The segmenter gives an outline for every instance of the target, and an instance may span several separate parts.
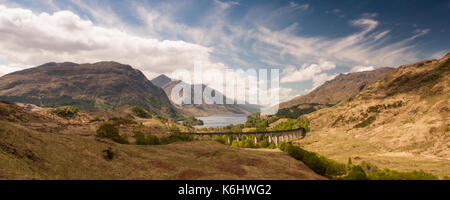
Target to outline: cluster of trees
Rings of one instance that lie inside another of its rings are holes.
[[[308,119],[305,117],[301,116],[296,119],[288,119],[285,121],[278,124],[269,130],[273,131],[290,130],[292,130],[297,129],[302,127],[307,131],[309,131],[309,119]]]
[[[256,135],[252,135],[246,136],[248,135],[243,135],[239,140],[239,142],[235,137],[233,138],[231,146],[235,147],[248,148],[268,148],[273,149],[277,147],[273,144],[269,143],[269,140],[267,135],[263,136],[264,135],[260,135],[254,136]],[[256,136],[257,138],[257,143],[254,142],[255,138]]]
[[[118,129],[115,125],[106,123],[102,125],[97,129],[96,134],[97,137],[110,139],[118,143],[123,144],[129,144],[128,137],[124,135],[125,136],[121,136]]]
[[[79,112],[79,109],[75,107],[71,106],[64,106],[60,107],[57,108],[52,112],[59,116],[64,118],[68,118],[73,117]]]
[[[169,144],[174,142],[183,141],[191,141],[195,139],[187,134],[182,133],[176,125],[165,127],[170,135],[166,136],[158,137],[149,133],[135,132],[133,136],[136,140],[136,145],[158,145]],[[106,138],[121,144],[129,144],[128,136],[124,135],[120,135],[119,130],[117,127],[120,124],[105,123],[98,128],[96,132],[96,136],[100,138]]]
[[[178,128],[178,131],[173,132],[168,136],[164,136],[160,137],[153,135],[149,133],[146,134],[141,132],[135,132],[134,136],[133,136],[136,140],[136,144],[139,145],[160,145],[169,144],[174,142],[185,141],[193,141],[194,139],[195,138],[189,136],[189,135],[181,133]]]
[[[256,131],[261,132],[266,131],[270,124],[277,121],[279,118],[276,116],[262,116],[259,112],[251,114],[248,118],[247,121],[244,125],[245,128],[256,128]]]
[[[317,153],[307,151],[297,146],[295,146],[289,143],[280,144],[280,149],[286,152],[294,158],[304,163],[314,171],[319,174],[333,179],[342,180],[438,180],[438,177],[422,171],[402,172],[386,169],[379,171],[377,167],[364,162],[360,165],[353,165],[350,158],[348,164],[344,164],[327,158]]]
[[[195,117],[187,117],[189,118],[185,118],[183,121],[183,125],[187,127],[193,127],[198,125],[202,125],[205,123],[202,120],[194,118]]]
[[[115,126],[126,125],[137,124],[137,122],[132,119],[128,118],[118,117],[113,117],[108,120],[108,121]]]
[[[288,108],[281,109],[277,112],[276,116],[280,118],[287,118],[296,119],[301,116],[307,114],[314,112],[316,110],[315,106],[323,106],[330,107],[334,105],[330,104],[325,104],[325,105],[314,103],[308,104],[308,107],[304,108],[299,108],[299,106],[295,106]]]
[[[140,106],[133,106],[131,109],[135,115],[141,118],[152,118],[152,116],[149,111]]]

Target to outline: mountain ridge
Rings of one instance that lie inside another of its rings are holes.
[[[369,162],[379,166],[403,171],[420,169],[444,176],[449,176],[450,156],[450,138],[448,132],[450,125],[450,53],[438,60],[428,60],[408,65],[403,65],[390,72],[382,79],[368,86],[355,96],[332,107],[322,109],[305,115],[311,122],[311,131],[304,140],[298,142],[302,147],[331,157],[342,162],[351,159],[356,163]]]
[[[308,94],[296,97],[286,102],[280,103],[277,116],[283,117],[296,118],[301,115],[306,114],[325,108],[330,107],[340,102],[353,97],[366,87],[371,84],[383,78],[388,72],[393,70],[393,68],[384,67],[376,69],[376,70],[343,74],[338,75],[333,79],[326,82],[309,93]]]
[[[227,97],[222,94],[224,100],[224,104],[194,104],[193,101],[195,95],[191,94],[191,99],[192,104],[175,105],[183,114],[196,117],[213,115],[222,114],[249,114],[252,112],[258,111],[259,107],[251,105],[225,104]],[[151,80],[156,85],[162,88],[170,98],[172,90],[175,86],[179,84],[183,84],[182,80],[173,80],[166,76],[163,74]],[[201,84],[202,91],[209,87],[203,84]],[[190,85],[191,89],[192,94],[195,90],[193,89],[195,85]],[[211,89],[214,94],[219,91]]]
[[[169,100],[164,91],[149,81],[142,72],[130,66],[116,62],[110,61],[101,61],[103,62],[79,64],[68,62],[59,63],[51,62],[35,67],[11,73],[0,77],[0,99],[10,101],[24,103],[31,103],[43,107],[54,107],[68,105],[72,105],[87,110],[103,110],[114,109],[124,105],[138,105],[143,107],[154,113],[173,117],[177,115],[177,112]]]

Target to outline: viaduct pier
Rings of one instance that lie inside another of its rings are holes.
[[[219,137],[227,136],[227,140],[228,144],[232,144],[231,143],[232,138],[236,137],[238,141],[239,141],[242,136],[244,135],[248,137],[250,136],[254,136],[254,142],[256,143],[258,142],[258,138],[263,138],[268,137],[269,143],[273,143],[277,146],[279,142],[288,142],[299,139],[304,137],[306,132],[305,132],[304,128],[298,128],[298,129],[278,131],[256,132],[248,132],[234,133],[220,132],[198,133],[185,133],[191,136],[198,136],[202,137],[209,136],[211,139],[218,136]]]

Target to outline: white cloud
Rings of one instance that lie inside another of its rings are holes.
[[[299,9],[300,10],[306,10],[310,8],[310,5],[308,4],[299,4],[295,2],[290,2],[289,5],[289,7],[296,9],[295,10]]]
[[[260,26],[253,32],[251,37],[267,45],[254,44],[254,50],[263,52],[278,51],[282,52],[282,56],[287,54],[293,57],[293,62],[317,62],[321,57],[341,65],[362,65],[385,66],[390,66],[394,67],[402,64],[416,62],[421,55],[419,51],[415,49],[411,41],[428,33],[428,29],[422,30],[418,30],[409,38],[392,43],[385,43],[382,39],[388,37],[390,30],[375,31],[379,24],[377,20],[366,18],[349,21],[351,26],[361,27],[361,31],[355,33],[344,37],[331,39],[320,37],[307,37],[296,34],[295,29],[286,29],[278,31],[274,31],[266,27]],[[280,62],[284,61],[284,57],[275,58],[272,54],[272,57]],[[265,57],[268,59],[270,55]]]
[[[0,76],[2,76],[10,73],[13,72],[21,70],[23,70],[23,68],[15,66],[5,65],[0,64]]]
[[[376,34],[375,36],[374,34],[374,38],[376,41],[384,37],[391,32],[391,30],[387,30],[382,32]]]
[[[2,41],[0,45],[0,58],[7,63],[18,63],[24,66],[34,66],[52,61],[58,62],[69,61],[80,63],[93,62],[104,60],[112,60],[132,65],[144,71],[160,73],[166,73],[181,68],[192,69],[194,61],[200,61],[206,66],[214,68],[225,68],[224,64],[212,62],[210,58],[211,49],[203,46],[182,41],[161,40],[138,36],[124,31],[99,26],[88,20],[82,19],[71,11],[60,11],[52,14],[44,13],[38,14],[26,9],[16,8],[9,8],[0,4],[0,37]]]
[[[352,68],[350,72],[357,72],[370,71],[375,70],[375,67],[373,66],[366,66],[358,65],[360,66],[356,66]]]
[[[292,66],[287,67],[283,72],[283,76],[284,75],[281,79],[281,83],[298,82],[310,80],[313,80],[314,84],[319,84],[323,83],[323,79],[328,79],[324,76],[329,77],[324,73],[321,72],[331,70],[336,68],[336,64],[332,62],[326,61],[321,61],[317,64],[305,65],[298,69]]]
[[[446,50],[444,50],[436,52],[429,56],[430,59],[440,59],[444,57],[447,53],[450,53],[450,49]]]
[[[409,38],[409,40],[413,40],[424,35],[428,34],[430,31],[430,29],[418,29],[414,31],[415,35]]]

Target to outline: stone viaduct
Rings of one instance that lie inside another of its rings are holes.
[[[304,128],[298,128],[298,129],[279,131],[257,132],[253,132],[231,133],[220,132],[202,133],[186,133],[192,136],[201,136],[199,137],[209,136],[211,139],[216,136],[222,137],[225,135],[227,136],[228,144],[231,144],[231,138],[236,135],[238,142],[242,136],[246,134],[247,137],[252,135],[256,137],[254,137],[254,142],[257,143],[258,141],[258,136],[268,137],[269,143],[273,143],[277,146],[279,142],[287,142],[295,140],[304,137],[306,132],[305,132]]]

